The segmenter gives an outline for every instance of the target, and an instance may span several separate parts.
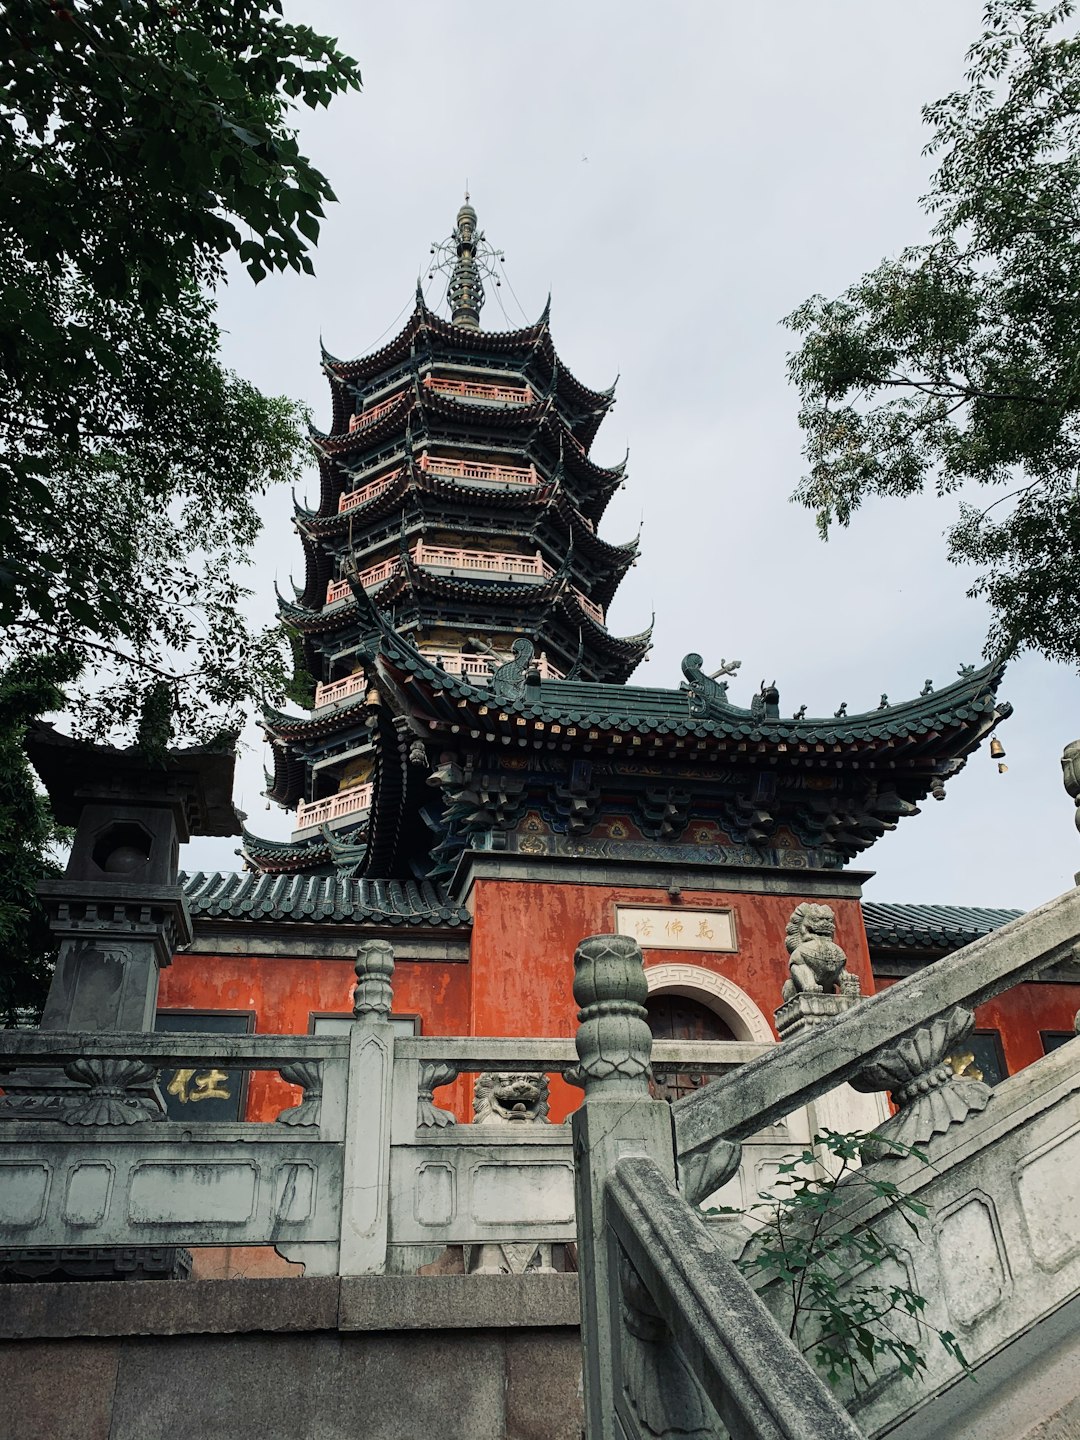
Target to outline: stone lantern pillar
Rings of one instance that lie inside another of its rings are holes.
[[[68,1032],[151,1031],[154,1027],[160,971],[192,938],[191,918],[178,877],[179,845],[195,835],[239,835],[239,822],[231,800],[235,753],[203,747],[167,751],[161,759],[152,759],[136,748],[124,749],[75,741],[40,723],[28,735],[28,755],[47,789],[57,821],[75,828],[72,849],[64,876],[43,880],[38,890],[59,943],[59,956],[42,1016],[41,1029]],[[6,1079],[1,1110],[28,1118],[58,1117],[70,1084],[63,1075],[37,1071],[17,1073]]]

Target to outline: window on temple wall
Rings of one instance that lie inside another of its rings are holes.
[[[238,1121],[244,1117],[248,1071],[206,1066],[162,1070],[158,1082],[169,1120]],[[253,1012],[205,1012],[178,1010],[157,1012],[154,1029],[159,1033],[238,1034],[253,1034],[255,1017]]]
[[[733,1041],[737,1038],[732,1030],[716,1012],[700,1002],[678,994],[657,994],[649,997],[646,1006],[650,1028],[655,1040],[706,1041]],[[656,1073],[654,1079],[661,1098],[672,1101],[699,1088],[713,1078],[705,1074],[685,1073]]]
[[[1009,1073],[1005,1062],[999,1030],[975,1030],[952,1055],[946,1056],[946,1062],[956,1074],[978,1080],[983,1080],[990,1085],[995,1085],[1007,1077]]]
[[[1040,1034],[1044,1054],[1049,1054],[1068,1042],[1077,1038],[1077,1031],[1049,1031],[1043,1030]]]

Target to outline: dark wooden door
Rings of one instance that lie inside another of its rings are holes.
[[[720,1041],[737,1039],[732,1030],[714,1011],[698,1001],[676,994],[661,994],[650,997],[646,1002],[649,1024],[655,1040]],[[670,1101],[701,1087],[710,1077],[702,1073],[655,1073],[657,1089],[661,1096]]]

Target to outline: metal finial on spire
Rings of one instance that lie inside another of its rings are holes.
[[[477,217],[466,192],[466,200],[459,210],[453,237],[456,244],[457,261],[450,279],[448,295],[452,309],[452,323],[469,328],[479,328],[479,313],[484,301],[484,291],[476,259],[478,235],[476,227]]]
[[[453,232],[447,240],[432,245],[431,273],[440,270],[449,275],[447,295],[451,308],[451,322],[464,328],[479,328],[479,316],[485,297],[483,277],[494,278],[496,285],[500,284],[494,264],[503,258],[502,252],[493,250],[487,243],[484,235],[477,227],[477,216],[466,189],[464,202],[458,212]]]

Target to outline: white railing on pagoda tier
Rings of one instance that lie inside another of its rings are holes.
[[[313,709],[318,709],[332,705],[363,691],[367,680],[364,672],[360,671],[333,682],[316,684]]]
[[[364,503],[387,489],[401,473],[403,467],[399,467],[378,477],[357,490],[349,492],[343,492],[339,499],[339,513],[344,513]]]
[[[540,483],[540,478],[534,466],[522,467],[510,467],[491,463],[459,460],[429,455],[425,450],[420,457],[420,469],[438,475],[492,483],[522,485],[536,485]]]
[[[355,413],[350,416],[348,427],[349,433],[368,427],[387,413],[400,400],[402,391],[385,400],[366,410]]]
[[[514,659],[511,655],[486,656],[459,652],[442,652],[423,649],[422,653],[448,673],[487,681],[495,668]],[[550,664],[542,651],[535,663],[541,679],[564,679],[563,673]]]
[[[301,802],[297,810],[297,830],[311,828],[332,822],[345,816],[368,811],[371,807],[373,788],[371,781],[350,788],[321,801]]]
[[[534,466],[516,467],[432,456],[423,451],[419,461],[419,468],[434,475],[483,483],[510,485],[537,485],[542,482]],[[356,490],[343,492],[339,498],[338,513],[346,513],[387,490],[402,473],[402,466],[397,466],[393,470],[383,473]]]
[[[529,404],[535,399],[529,385],[517,387],[428,375],[423,381],[424,387],[443,393],[483,402]]]
[[[430,546],[419,540],[409,551],[414,564],[429,568],[454,571],[458,570],[521,577],[548,579],[555,573],[539,552],[532,556],[503,552],[474,551],[444,546]],[[392,557],[358,572],[356,579],[366,590],[384,583],[400,569],[400,558]],[[351,594],[348,579],[329,582],[326,603],[330,605],[347,598]]]
[[[601,625],[605,624],[604,608],[584,595],[577,587],[573,587],[574,593],[582,607],[595,621]]]

